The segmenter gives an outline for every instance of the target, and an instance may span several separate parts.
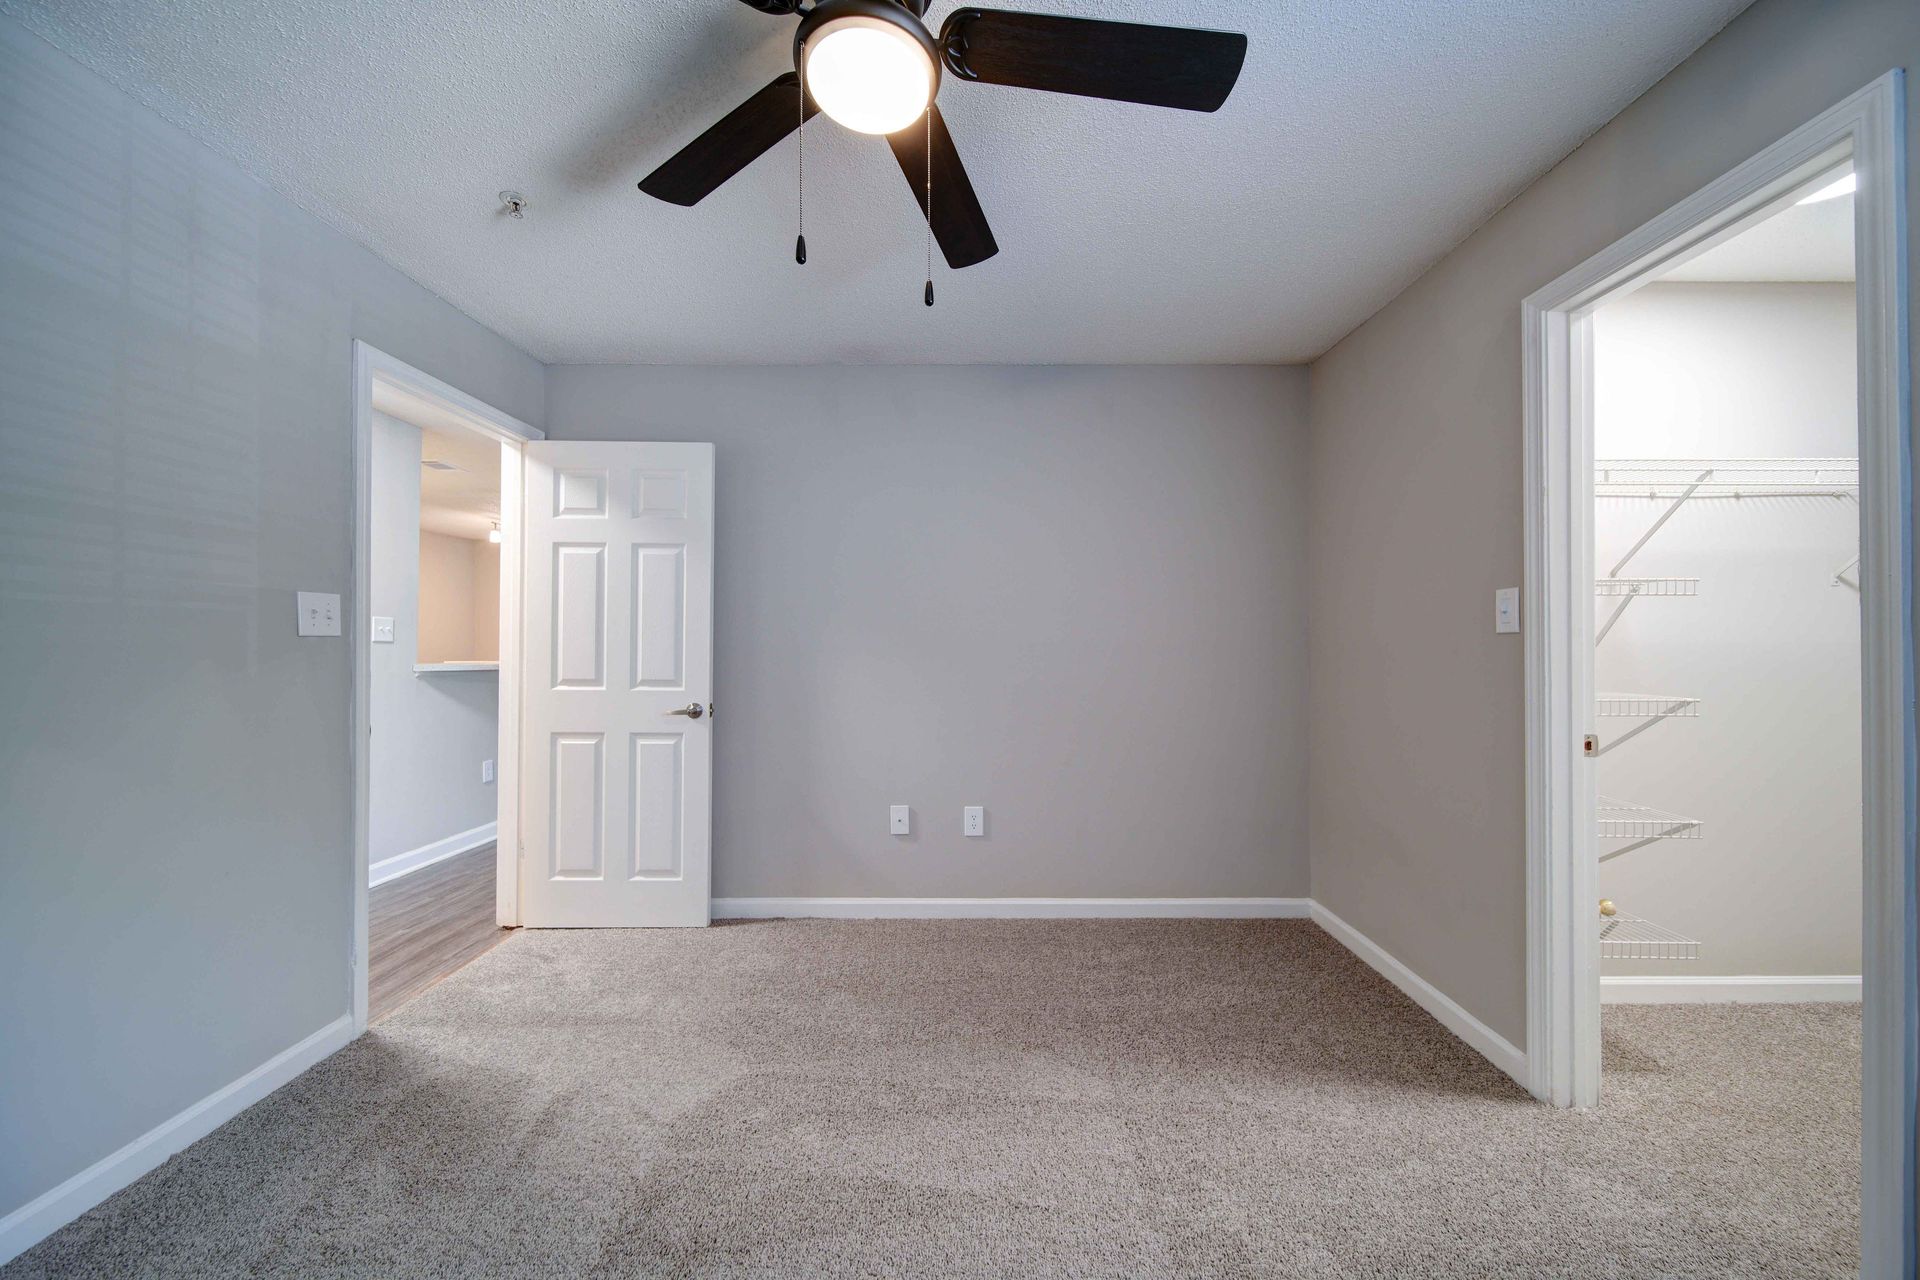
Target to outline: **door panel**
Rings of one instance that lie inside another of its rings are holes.
[[[631,877],[676,879],[683,864],[681,797],[683,793],[681,758],[684,748],[684,735],[634,734],[630,753],[633,773],[630,795],[633,808]]]
[[[555,878],[596,880],[602,877],[603,785],[603,736],[598,734],[554,734],[551,742],[552,812],[551,832],[552,874]]]
[[[527,566],[523,692],[524,780],[521,879],[523,923],[531,928],[705,925],[709,918],[711,838],[711,748],[713,449],[709,444],[550,441],[529,443],[525,456]]]
[[[604,689],[606,550],[605,545],[559,544],[554,547],[552,610],[554,669],[552,683],[557,688]]]
[[[634,547],[632,688],[684,690],[682,659],[685,632],[684,547],[641,546]]]

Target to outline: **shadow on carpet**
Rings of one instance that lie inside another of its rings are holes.
[[[1859,1019],[1854,1005],[1628,1007],[1607,1010],[1606,1101],[1591,1114],[1543,1108],[1308,921],[763,921],[692,931],[521,932],[329,1059],[1,1270],[6,1279],[49,1276],[1612,1276],[1840,1276],[1856,1270]]]

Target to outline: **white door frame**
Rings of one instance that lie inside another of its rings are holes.
[[[1523,308],[1526,513],[1525,580],[1533,602],[1526,625],[1528,1072],[1531,1092],[1557,1106],[1592,1106],[1599,1098],[1600,1023],[1595,819],[1581,746],[1592,717],[1592,311],[1683,260],[1748,228],[1800,185],[1850,155],[1859,178],[1855,207],[1860,463],[1864,839],[1862,1262],[1865,1277],[1910,1275],[1913,1243],[1915,1109],[1914,833],[1915,759],[1909,467],[1910,391],[1902,75],[1895,69],[1526,299]]]
[[[371,440],[376,397],[410,402],[509,446],[502,452],[499,707],[499,743],[496,779],[498,813],[496,874],[499,923],[518,924],[518,856],[521,562],[522,522],[521,446],[545,433],[356,338],[353,349],[353,433],[354,509],[351,560],[352,603],[345,620],[352,636],[353,710],[350,744],[353,779],[353,926],[348,959],[354,1034],[364,1031],[368,1022],[369,782],[370,688]]]

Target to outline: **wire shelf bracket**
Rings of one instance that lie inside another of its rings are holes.
[[[1676,718],[1699,718],[1700,699],[1693,697],[1614,693],[1597,694],[1596,715],[1603,718],[1637,718],[1641,722],[1598,746],[1594,756],[1602,756],[1664,720]]]
[[[1700,943],[1674,931],[1638,917],[1617,914],[1600,918],[1599,933],[1601,959],[1621,960],[1693,960],[1698,958]]]
[[[1629,459],[1596,460],[1594,490],[1596,497],[1667,499],[1709,498],[1722,499],[1790,496],[1858,499],[1859,469],[1858,458],[1763,457],[1759,458]]]
[[[1610,577],[1595,580],[1595,594],[1601,597],[1618,598],[1619,602],[1605,621],[1597,630],[1594,643],[1597,649],[1634,600],[1643,597],[1692,597],[1698,594],[1699,578],[1665,577]]]
[[[1672,499],[1668,507],[1656,518],[1652,524],[1609,571],[1607,578],[1618,578],[1622,571],[1633,558],[1702,486],[1714,476],[1714,469],[1709,467],[1704,469]],[[1600,490],[1600,481],[1596,476],[1596,495]]]
[[[1612,577],[1595,580],[1595,594],[1604,597],[1625,597],[1630,599],[1645,597],[1692,597],[1698,595],[1699,577]]]
[[[1631,842],[1599,855],[1598,861],[1604,862],[1659,841],[1701,838],[1702,821],[1649,807],[1601,795],[1596,800],[1597,835],[1604,840],[1623,840]]]
[[[1593,491],[1595,496],[1665,500],[1668,505],[1595,586],[1597,595],[1624,597],[1596,632],[1595,647],[1605,639],[1635,597],[1642,594],[1693,595],[1697,590],[1658,590],[1651,583],[1689,583],[1697,589],[1697,579],[1637,579],[1621,577],[1627,566],[1689,500],[1761,497],[1827,497],[1858,502],[1859,468],[1858,458],[1768,458],[1624,459],[1596,460]],[[1835,586],[1859,587],[1845,575],[1857,565],[1857,559],[1832,575]]]

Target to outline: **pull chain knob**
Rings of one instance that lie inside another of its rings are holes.
[[[807,95],[804,80],[800,80],[798,87],[799,118],[797,125],[798,158],[797,181],[797,210],[795,260],[797,264],[804,265],[807,261],[806,241],[804,235],[804,142]]]
[[[924,116],[926,129],[925,143],[924,210],[926,218],[925,246],[926,264],[926,281],[923,295],[924,305],[931,308],[935,302],[933,282],[931,278],[932,270],[931,252],[933,239],[933,201],[931,179],[932,123],[935,108],[930,101]]]

